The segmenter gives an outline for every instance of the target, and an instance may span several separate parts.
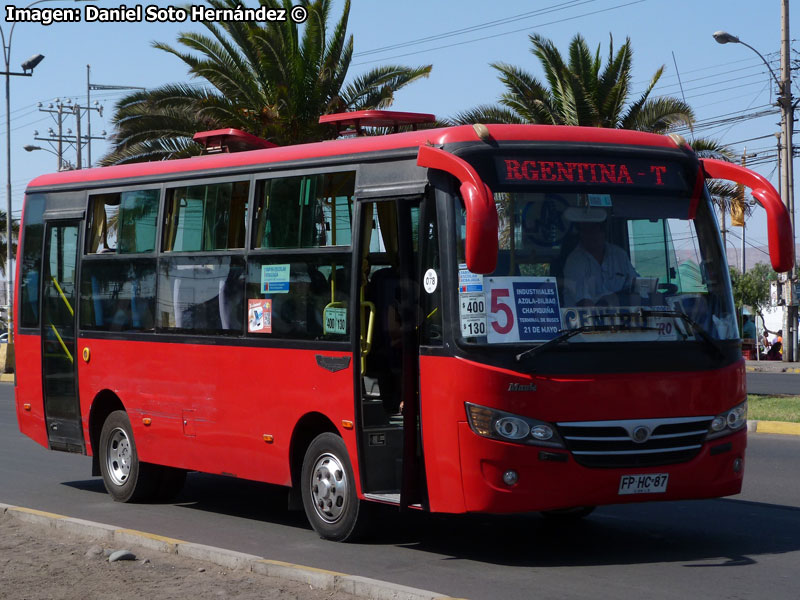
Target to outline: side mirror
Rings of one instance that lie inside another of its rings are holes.
[[[417,164],[422,167],[438,169],[453,175],[461,182],[460,191],[466,210],[466,246],[465,250],[467,267],[472,273],[488,274],[493,272],[496,267],[498,251],[498,216],[492,192],[469,163],[450,153],[432,146],[421,146],[419,150]]]
[[[706,178],[728,180],[749,187],[753,196],[765,210],[767,214],[768,244],[771,263],[774,270],[778,272],[786,272],[791,270],[794,264],[794,242],[790,216],[788,211],[774,187],[761,175],[744,167],[728,162],[712,159],[699,159]]]

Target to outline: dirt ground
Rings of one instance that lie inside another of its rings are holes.
[[[0,517],[0,599],[29,600],[144,600],[155,598],[162,600],[218,600],[228,598],[282,600],[355,600],[354,596],[345,593],[314,589],[305,584],[273,578],[254,573],[226,569],[212,564],[133,546],[124,548],[103,546],[101,542],[84,539],[59,530],[28,523],[9,517]],[[118,550],[130,550],[137,559],[108,562],[108,555]]]

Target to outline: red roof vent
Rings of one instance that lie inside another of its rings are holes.
[[[196,133],[192,138],[197,142],[204,146],[204,154],[229,153],[278,147],[278,145],[253,135],[237,129],[230,128]]]
[[[319,120],[320,124],[329,123],[335,125],[339,134],[346,133],[345,128],[350,128],[358,135],[362,135],[362,127],[389,127],[396,133],[401,125],[410,125],[415,131],[419,124],[435,122],[435,116],[432,114],[374,110],[359,111],[322,115]]]

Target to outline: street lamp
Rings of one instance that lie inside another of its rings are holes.
[[[712,35],[719,44],[735,43],[742,44],[757,54],[765,65],[779,90],[778,104],[781,109],[782,132],[784,141],[779,158],[782,191],[791,222],[793,250],[796,244],[793,182],[793,131],[794,109],[791,88],[791,77],[788,58],[788,2],[784,2],[783,27],[781,58],[782,78],[778,78],[769,63],[759,51],[736,36],[724,31],[717,31]],[[797,311],[795,306],[787,304],[784,323],[784,337],[789,343],[784,343],[784,361],[796,360],[797,334],[796,329]],[[790,289],[794,284],[794,264],[788,275],[788,285]],[[789,298],[794,296],[794,290],[790,290]]]
[[[59,171],[71,170],[76,169],[74,165],[68,161],[62,160],[62,159],[58,152],[51,149],[31,144],[23,145],[23,148],[26,152],[43,151],[47,152],[56,156],[58,164],[56,169]]]
[[[10,76],[32,76],[33,70],[45,57],[38,53],[20,64],[23,72],[11,72],[10,68],[11,58],[11,46],[13,35],[17,22],[12,23],[7,40],[2,27],[0,27],[0,39],[2,40],[5,71],[1,74],[5,75],[6,123],[7,176],[6,185],[6,241],[7,245],[6,268],[6,287],[5,285],[8,331],[8,337],[7,368],[9,361],[8,356],[11,352],[13,342],[12,285],[12,272],[11,268],[12,254],[12,229],[11,224],[12,202],[11,179],[10,90]],[[37,0],[27,5],[23,10],[44,2],[57,0]],[[77,1],[93,1],[91,0],[74,0]]]

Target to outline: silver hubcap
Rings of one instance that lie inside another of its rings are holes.
[[[121,486],[126,483],[130,474],[132,457],[132,449],[130,440],[125,431],[120,428],[116,428],[112,432],[109,438],[106,450],[106,464],[108,473],[110,478],[115,485]]]
[[[341,518],[346,509],[348,490],[348,481],[342,464],[336,456],[326,453],[319,457],[316,462],[311,475],[311,495],[317,515],[327,523],[335,523]]]

